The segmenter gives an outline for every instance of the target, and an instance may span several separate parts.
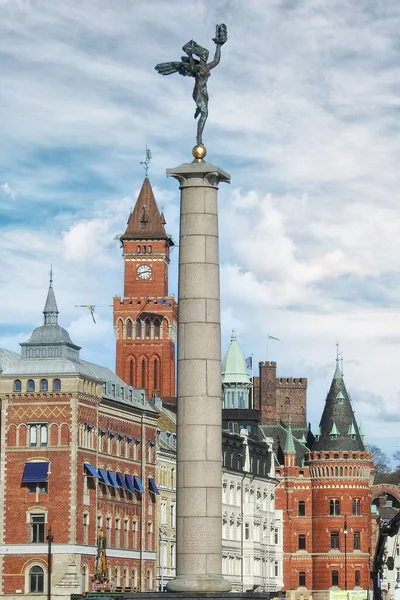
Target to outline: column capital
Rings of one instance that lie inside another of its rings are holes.
[[[170,168],[166,170],[167,177],[174,177],[180,182],[180,189],[190,187],[211,187],[217,189],[220,182],[230,183],[231,178],[229,174],[220,168],[204,161],[195,160],[190,163],[184,163],[176,168]]]

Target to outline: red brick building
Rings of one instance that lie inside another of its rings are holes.
[[[374,466],[359,429],[338,363],[326,401],[317,436],[294,434],[290,421],[286,429],[284,447],[280,444],[277,452],[281,465],[276,468],[276,476],[282,478],[277,490],[277,508],[283,509],[284,531],[284,590],[294,590],[305,595],[312,592],[314,598],[330,598],[330,593],[340,590],[357,592],[366,597],[370,582],[371,515],[372,485]],[[271,428],[261,426],[262,430],[271,434]]]
[[[163,214],[159,212],[150,183],[146,176],[134,208],[130,215],[125,233],[120,238],[123,252],[124,264],[124,298],[114,297],[114,323],[117,338],[116,349],[116,374],[129,385],[145,389],[149,397],[154,395],[167,400],[175,397],[175,346],[177,327],[177,305],[173,296],[168,295],[168,270],[170,249],[174,246],[172,239],[165,231],[165,222]]]
[[[68,332],[58,324],[58,310],[51,282],[44,312],[44,324],[33,331],[29,340],[22,344],[22,356],[0,349],[1,446],[0,475],[1,480],[0,511],[0,597],[9,599],[33,593],[44,599],[47,592],[47,538],[51,527],[53,567],[51,592],[52,598],[67,598],[70,594],[91,589],[91,580],[95,570],[97,529],[103,528],[107,539],[108,569],[109,577],[117,586],[145,590],[155,589],[156,575],[156,514],[155,453],[157,414],[146,400],[144,392],[127,385],[107,369],[80,359],[80,347],[72,342]]]

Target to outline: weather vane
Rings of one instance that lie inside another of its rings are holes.
[[[140,162],[140,163],[144,168],[145,172],[145,176],[147,179],[148,175],[148,172],[150,164],[152,157],[150,149],[147,147],[147,143],[146,145],[145,156],[145,160]]]
[[[208,63],[209,51],[192,40],[185,44],[182,49],[188,55],[181,57],[181,61],[161,63],[155,66],[156,71],[163,75],[169,75],[177,72],[184,76],[191,76],[195,78],[195,83],[192,97],[196,104],[195,119],[199,118],[197,126],[197,134],[196,138],[197,144],[193,149],[193,155],[196,159],[201,160],[206,156],[206,150],[202,139],[204,127],[208,117],[208,97],[207,83],[210,76],[210,71],[219,64],[221,55],[221,47],[227,40],[227,28],[225,24],[216,25],[216,34],[213,40],[216,45],[214,59]],[[198,59],[194,58],[196,55]]]

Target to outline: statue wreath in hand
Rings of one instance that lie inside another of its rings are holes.
[[[192,96],[196,104],[195,119],[199,117],[197,128],[197,144],[203,144],[202,139],[203,130],[208,116],[208,97],[207,82],[210,75],[210,71],[219,64],[221,55],[221,47],[227,40],[227,29],[226,25],[222,24],[216,26],[216,35],[213,39],[216,45],[215,55],[212,61],[208,64],[209,51],[192,40],[185,44],[182,49],[188,55],[181,57],[181,62],[169,62],[157,64],[155,68],[157,72],[163,75],[169,75],[177,72],[182,75],[187,76],[191,76],[195,78],[195,83]],[[198,59],[194,58],[195,55]]]

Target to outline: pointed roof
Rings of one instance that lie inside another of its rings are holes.
[[[292,431],[291,422],[289,422],[288,426],[287,433],[284,450],[284,453],[296,453],[295,445]]]
[[[165,231],[164,225],[165,223],[164,215],[159,211],[149,179],[145,177],[134,208],[129,217],[125,233],[121,236],[120,240],[153,239],[163,239],[170,240],[172,245],[172,241]]]
[[[52,284],[53,282],[52,269],[50,272],[50,278],[48,294],[43,312],[44,316],[44,324],[58,324],[58,315],[59,313],[54,292]]]
[[[230,345],[223,358],[221,367],[222,379],[222,384],[243,384],[246,386],[250,386],[250,378],[247,369],[244,356],[238,344],[237,340],[236,331],[232,330]]]
[[[350,398],[345,385],[342,372],[339,366],[339,355],[336,359],[336,367],[332,382],[326,400],[320,423],[318,434],[316,439],[312,445],[312,451],[320,450],[327,451],[332,450],[337,451],[341,450],[348,451],[361,451],[365,450],[363,440],[356,421]]]

